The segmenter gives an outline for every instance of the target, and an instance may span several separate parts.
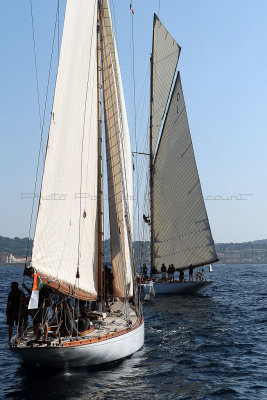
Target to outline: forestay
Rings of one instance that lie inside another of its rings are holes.
[[[178,74],[163,129],[154,166],[154,217],[155,247],[155,264],[158,271],[163,262],[167,265],[174,264],[175,268],[183,268],[211,263],[217,261],[217,257],[204,202],[194,154],[180,78]]]
[[[180,53],[180,47],[169,33],[155,14],[154,15],[154,25],[153,36],[152,55],[153,53],[152,64],[153,73],[152,82],[152,117],[153,115],[152,124],[152,155],[155,154],[156,147],[159,136],[161,126],[167,103],[172,85],[179,57]]]
[[[97,294],[97,161],[97,59],[96,55],[97,9],[97,0],[67,1],[61,49],[48,143],[37,223],[33,246],[32,264],[43,276],[50,277],[49,283],[56,281],[64,282],[87,293],[87,298],[95,298]],[[80,273],[79,283],[75,278],[78,264]],[[77,297],[82,297],[77,293]]]
[[[103,45],[102,54],[103,92],[105,119],[106,147],[107,153],[108,185],[109,209],[110,228],[111,254],[114,280],[113,282],[115,294],[120,297],[133,294],[133,264],[131,242],[132,208],[130,200],[132,195],[132,184],[131,155],[129,133],[124,100],[118,56],[112,26],[110,12],[107,1],[103,0],[103,7],[102,34]]]

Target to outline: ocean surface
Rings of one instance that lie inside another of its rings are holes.
[[[156,298],[144,306],[145,326],[145,344],[142,350],[116,366],[93,372],[86,369],[51,372],[29,369],[18,363],[6,346],[8,337],[5,314],[6,302],[11,280],[17,280],[21,282],[23,267],[0,267],[0,399],[46,400],[63,399],[108,399],[125,399],[129,400],[152,399],[229,400],[233,399],[246,400],[267,399],[267,265],[216,265],[209,277],[215,282],[199,295]]]

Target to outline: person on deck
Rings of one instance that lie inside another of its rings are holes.
[[[157,277],[157,270],[154,265],[151,269],[150,274],[153,281],[154,282],[156,281]]]
[[[114,300],[113,293],[113,275],[111,269],[106,266],[104,268],[104,290],[106,306],[108,307],[110,306],[109,301],[111,296],[111,300],[112,304]]]
[[[40,340],[41,339],[42,331],[42,327],[43,329],[43,340],[46,341],[47,339],[48,330],[49,310],[51,303],[50,295],[51,293],[47,286],[43,285],[39,293],[39,298],[38,307],[37,311],[33,317],[33,323],[34,321],[33,329],[36,336],[36,340]]]
[[[146,264],[143,264],[142,269],[142,278],[143,282],[147,281],[148,279],[148,274],[147,276],[148,270]]]
[[[22,334],[23,309],[24,293],[20,290],[19,289],[18,282],[12,282],[11,285],[11,291],[9,292],[6,310],[7,322],[8,327],[9,325],[9,341],[11,341],[13,332],[14,323],[19,326],[18,327],[19,336],[23,335]]]
[[[80,332],[84,332],[89,329],[90,325],[90,320],[87,316],[85,311],[84,310],[81,314],[81,315],[78,320],[78,331]]]
[[[180,271],[179,280],[180,282],[184,282],[184,271],[182,270]]]
[[[32,290],[28,288],[24,282],[22,285],[23,289],[25,289],[28,294],[28,297],[27,295],[23,297],[22,308],[22,313],[23,327],[24,333],[27,329],[28,325],[28,317],[30,313],[29,312],[28,307],[31,295]]]
[[[194,273],[193,275],[194,272],[193,267],[190,267],[189,270],[189,281],[193,281],[194,279]]]
[[[196,276],[196,280],[200,279],[198,280],[202,281],[203,280],[203,276],[201,272],[199,271],[197,271],[195,275]]]
[[[170,282],[174,282],[174,278],[175,268],[173,264],[171,264],[168,268],[168,277],[170,281]]]
[[[162,278],[162,282],[166,282],[166,275],[167,269],[164,263],[163,262],[161,269]]]

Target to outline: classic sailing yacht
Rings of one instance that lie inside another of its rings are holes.
[[[89,366],[117,361],[131,355],[144,345],[144,324],[138,301],[131,234],[132,216],[131,204],[129,200],[132,195],[131,156],[129,133],[119,63],[108,0],[67,0],[61,48],[47,148],[32,256],[31,268],[25,272],[32,272],[42,286],[39,296],[39,308],[32,310],[33,328],[27,329],[22,336],[14,338],[9,348],[26,363],[49,367],[80,366]],[[102,99],[104,113],[110,230],[114,302],[106,308],[107,290],[111,293],[110,282],[105,282],[102,266],[102,218],[101,121]],[[32,308],[33,297],[38,291],[37,284],[33,289],[30,302]],[[21,313],[25,312],[24,302],[21,306]],[[43,330],[44,340],[39,337]]]
[[[192,273],[195,268],[218,261],[206,211],[196,164],[187,116],[180,75],[176,70],[181,49],[160,21],[158,17],[154,14],[154,26],[151,62],[150,125],[150,185],[151,213],[149,221],[151,225],[151,270],[154,266],[154,272],[161,273],[162,263],[167,267],[174,264],[175,270],[181,272],[181,279],[172,281],[159,279],[155,280],[154,287],[157,294],[180,294],[196,292],[212,282],[203,280],[200,273],[198,282],[192,278]],[[184,270],[190,270],[190,281],[183,280]]]

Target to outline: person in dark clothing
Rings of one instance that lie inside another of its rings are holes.
[[[184,272],[185,271],[181,270],[179,276],[179,280],[180,282],[184,282]]]
[[[162,282],[166,282],[166,277],[167,269],[164,263],[163,263],[161,268],[162,278]]]
[[[22,334],[23,311],[24,293],[20,290],[19,289],[18,282],[12,282],[11,285],[11,291],[9,292],[6,310],[7,322],[8,327],[9,325],[9,341],[11,341],[13,332],[14,323],[18,326],[19,336],[23,335]]]
[[[29,314],[32,315],[29,312],[28,307],[31,295],[32,290],[28,288],[24,282],[22,285],[23,289],[25,289],[28,294],[24,297],[23,306],[23,326],[24,332],[25,332],[28,326],[28,318]]]
[[[142,278],[143,282],[147,281],[149,279],[148,276],[148,270],[146,264],[143,264],[142,269]]]
[[[194,279],[194,272],[193,267],[190,267],[189,270],[189,281],[193,281]]]
[[[107,306],[109,307],[109,299],[111,296],[111,301],[112,303],[114,299],[113,294],[113,275],[111,269],[106,266],[104,268],[104,276],[105,300]]]
[[[167,270],[168,278],[168,280],[172,281],[171,280],[170,278],[172,277],[170,277],[171,273],[171,266],[170,264]]]
[[[144,222],[150,225],[151,223],[150,218],[149,220],[149,216],[148,218],[145,214],[143,214],[143,218]]]
[[[157,270],[155,266],[154,265],[151,269],[151,272],[150,272],[152,280],[155,281],[156,281],[157,275]]]
[[[44,340],[48,339],[47,338],[48,328],[49,310],[51,303],[50,295],[50,291],[47,286],[43,285],[39,293],[39,296],[38,309],[33,317],[33,327],[36,337],[37,340],[40,340],[42,332],[41,328],[42,328],[43,325],[44,331]]]
[[[83,332],[89,329],[90,325],[90,321],[86,314],[85,310],[84,312],[82,312],[81,316],[78,320],[78,330],[79,332]]]
[[[171,264],[170,266],[169,264],[168,271],[168,277],[170,281],[170,282],[174,281],[174,277],[175,269],[173,264]]]

